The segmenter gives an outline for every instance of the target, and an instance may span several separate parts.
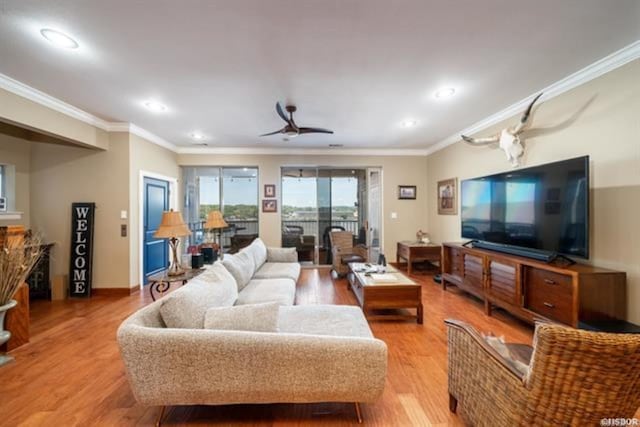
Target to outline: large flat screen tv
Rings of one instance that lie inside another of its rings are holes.
[[[589,156],[577,158],[461,181],[461,209],[462,237],[509,247],[530,249],[588,259],[589,253]]]

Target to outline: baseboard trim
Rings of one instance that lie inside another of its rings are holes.
[[[120,297],[129,296],[139,292],[139,288],[140,287],[136,286],[131,288],[92,288],[91,293],[92,297],[93,296]]]

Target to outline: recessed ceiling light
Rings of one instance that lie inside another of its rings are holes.
[[[74,39],[67,35],[59,31],[53,29],[45,28],[40,30],[40,34],[48,41],[57,47],[69,49],[76,49],[80,46]]]
[[[434,97],[439,99],[443,99],[451,97],[455,94],[456,90],[452,87],[444,87],[446,88],[441,88],[437,90],[434,94]]]
[[[205,137],[202,133],[198,132],[193,132],[188,135],[194,140],[197,141],[201,141],[205,139]]]
[[[416,120],[408,119],[410,120],[405,120],[401,123],[403,127],[408,128],[413,127],[417,125],[417,121]]]
[[[167,107],[164,105],[156,101],[152,100],[148,100],[143,103],[143,105],[150,111],[158,113],[167,111]]]

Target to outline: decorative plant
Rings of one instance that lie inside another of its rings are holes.
[[[0,248],[0,306],[7,304],[13,297],[22,283],[24,283],[27,277],[38,261],[42,253],[41,246],[41,237],[27,233],[24,238],[5,241],[4,246]]]

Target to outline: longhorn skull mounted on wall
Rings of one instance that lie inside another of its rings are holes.
[[[520,158],[524,152],[524,148],[520,136],[524,131],[529,119],[532,108],[535,103],[542,95],[542,92],[533,99],[523,114],[520,121],[517,125],[503,129],[500,133],[493,136],[482,138],[472,138],[464,135],[460,135],[464,141],[472,145],[486,145],[499,142],[499,146],[505,153],[513,168],[520,166]]]

